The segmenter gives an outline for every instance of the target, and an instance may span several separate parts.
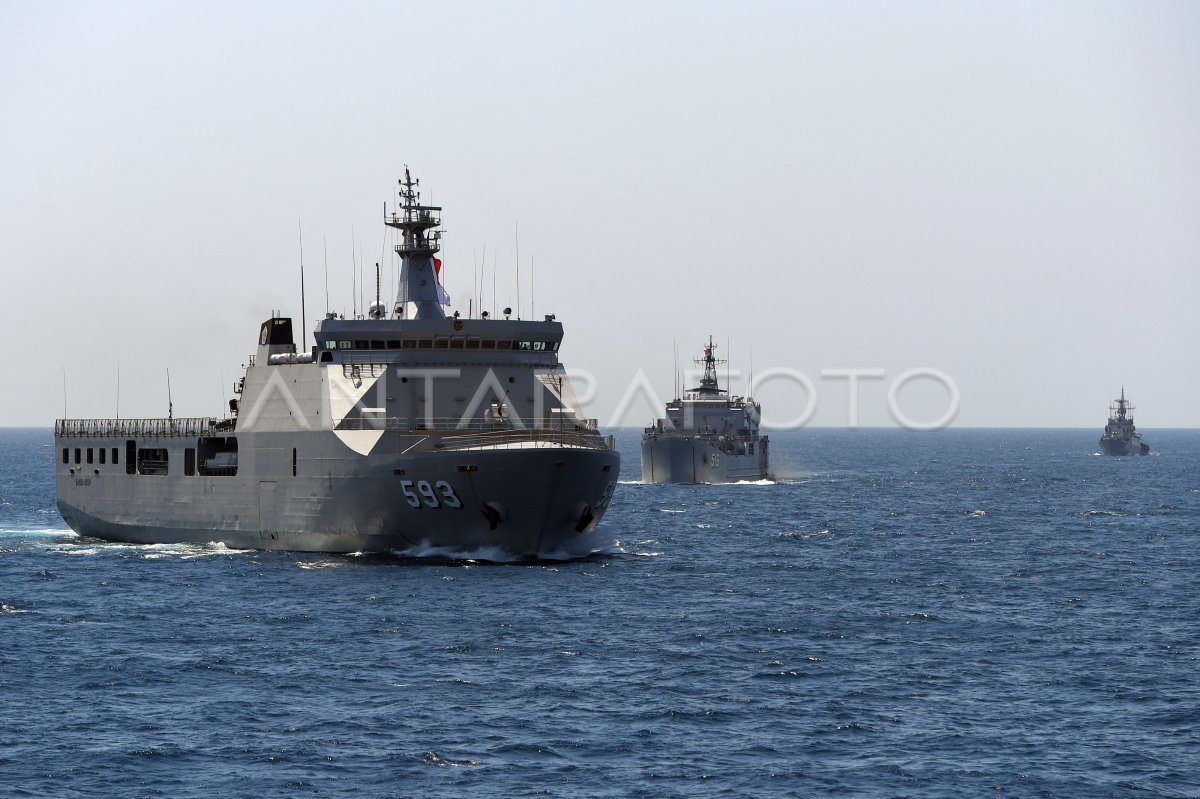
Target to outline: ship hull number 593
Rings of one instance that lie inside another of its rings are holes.
[[[463,509],[463,503],[457,496],[452,486],[446,480],[438,480],[432,484],[425,480],[402,480],[399,485],[410,507],[417,509],[424,507],[435,509],[443,507],[453,509]]]

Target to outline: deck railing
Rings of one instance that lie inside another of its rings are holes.
[[[337,430],[391,430],[411,432],[440,432],[444,434],[440,442],[443,449],[513,448],[544,444],[595,449],[614,449],[612,436],[599,436],[595,420],[578,420],[574,424],[534,427],[530,421],[525,429],[513,428],[508,423],[477,419],[460,426],[461,420],[453,418],[411,419],[404,417],[347,419],[338,424]],[[203,437],[221,435],[228,422],[214,418],[196,417],[169,419],[58,419],[55,423],[55,437],[112,437],[135,438],[160,437]]]
[[[507,418],[498,419],[476,418],[464,420],[458,417],[387,417],[369,414],[363,416],[343,419],[335,426],[336,430],[379,430],[420,432],[425,431],[441,431],[451,433],[482,432],[502,432],[510,430],[521,432],[522,428],[515,425]],[[521,423],[525,429],[546,433],[596,433],[599,429],[597,419],[565,418],[561,420],[556,418],[523,418]]]
[[[570,423],[544,420],[541,425],[535,425],[535,420],[524,420],[525,428],[516,428],[507,420],[475,419],[463,420],[452,417],[423,418],[369,416],[345,419],[337,425],[336,430],[383,430],[416,433],[442,433],[438,446],[445,449],[471,449],[499,447],[512,448],[543,444],[595,449],[614,449],[612,438],[599,436],[596,420],[574,420]]]
[[[611,436],[603,437],[595,433],[541,429],[514,430],[508,429],[497,431],[444,436],[438,443],[439,448],[450,450],[527,448],[533,446],[546,445],[590,449],[613,449],[615,445]]]
[[[184,418],[118,419],[58,419],[55,423],[55,437],[195,437],[216,435],[221,420],[205,417],[188,417]]]

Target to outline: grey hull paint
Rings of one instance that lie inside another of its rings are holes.
[[[619,456],[613,451],[548,445],[520,451],[518,459],[510,449],[461,450],[402,455],[349,456],[330,433],[287,434],[250,434],[239,437],[245,463],[234,477],[127,475],[124,465],[72,467],[60,463],[57,479],[60,513],[79,535],[127,543],[222,543],[228,547],[330,552],[387,551],[430,545],[464,553],[492,546],[518,556],[536,556],[569,549],[573,540],[595,528],[607,507],[619,468]],[[124,441],[72,439],[59,442],[59,447],[123,447]],[[153,442],[168,449],[172,463],[182,463],[184,447],[195,440]],[[450,489],[434,489],[432,500],[419,494],[413,484],[423,482],[432,488],[444,482]],[[297,447],[297,475],[291,475],[291,449]],[[286,470],[260,468],[271,461],[287,465]],[[404,448],[404,436],[396,436],[393,453]],[[411,507],[413,495],[421,506]]]
[[[701,437],[664,436],[654,439],[644,439],[641,448],[643,483],[726,483],[768,479],[768,470],[765,453],[760,450],[755,454],[735,455],[721,452],[715,445]]]
[[[1117,438],[1103,437],[1099,442],[1102,454],[1116,456],[1141,455],[1148,455],[1151,447],[1141,441],[1140,437],[1128,440]]]

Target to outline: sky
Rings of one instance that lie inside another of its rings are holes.
[[[166,416],[168,369],[175,416],[219,416],[271,311],[301,317],[299,265],[304,258],[308,329],[329,310],[350,313],[357,301],[353,262],[385,263],[384,293],[395,265],[379,215],[409,164],[429,201],[444,206],[446,288],[463,314],[473,307],[482,262],[485,306],[520,305],[523,317],[553,313],[566,329],[561,358],[591,396],[585,411],[606,426],[646,424],[710,334],[739,395],[752,368],[767,421],[837,427],[944,423],[965,427],[1103,427],[1109,400],[1126,387],[1140,428],[1200,427],[1200,4],[1192,2],[655,2],[49,3],[8,0],[0,8],[0,297],[8,344],[0,394],[0,426],[49,426],[56,417]]]

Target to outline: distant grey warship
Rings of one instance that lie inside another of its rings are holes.
[[[715,359],[714,346],[711,336],[704,350],[704,358],[694,362],[705,367],[699,386],[683,392],[683,397],[667,402],[665,418],[657,419],[651,427],[645,428],[641,443],[642,480],[646,483],[724,483],[767,479],[769,470],[768,437],[758,434],[762,407],[751,399],[731,395],[717,385],[716,366],[726,361]]]
[[[81,535],[132,543],[220,542],[230,547],[335,552],[410,550],[426,546],[468,552],[494,547],[526,558],[561,551],[597,525],[609,504],[619,471],[619,456],[594,421],[580,416],[558,355],[564,328],[549,315],[542,322],[488,318],[448,317],[442,308],[449,303],[439,281],[440,207],[423,204],[406,167],[399,206],[383,222],[403,235],[395,249],[402,263],[397,300],[390,313],[378,294],[368,313],[353,320],[330,314],[316,325],[313,350],[297,353],[290,319],[277,313],[261,325],[258,343],[230,403],[233,418],[59,419],[55,424],[57,504],[67,524]]]
[[[1150,453],[1150,446],[1143,442],[1141,435],[1135,428],[1133,416],[1129,412],[1135,408],[1125,397],[1123,386],[1120,398],[1111,404],[1108,422],[1104,429],[1104,433],[1099,442],[1102,454],[1118,456],[1129,455],[1146,455]]]

